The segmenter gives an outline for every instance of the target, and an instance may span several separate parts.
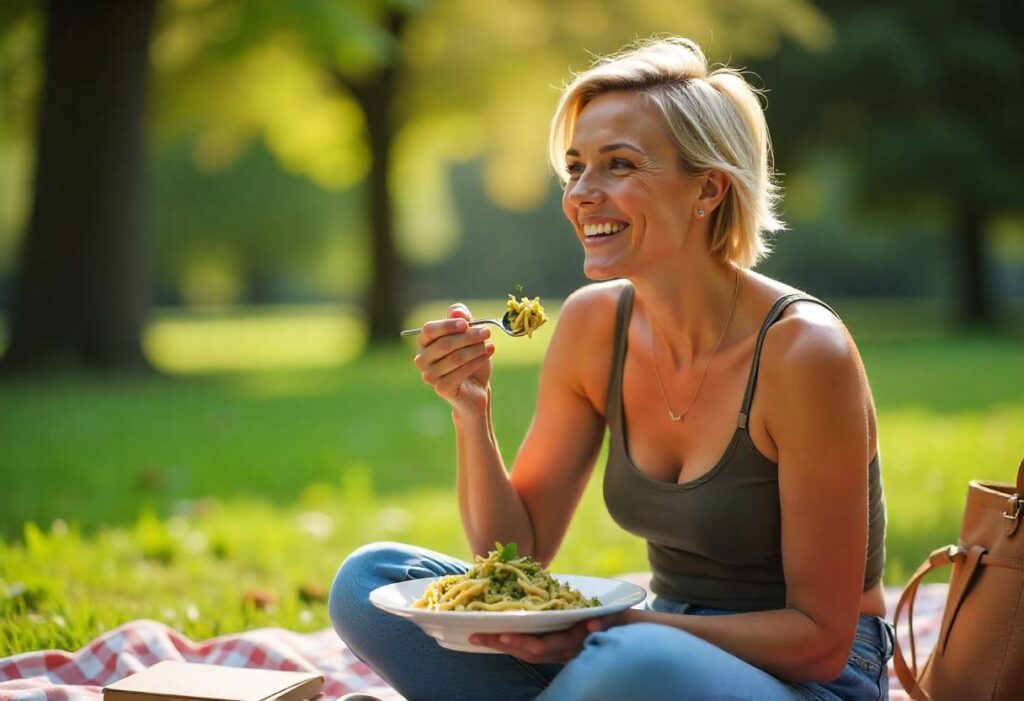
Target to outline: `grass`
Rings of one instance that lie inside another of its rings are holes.
[[[402,540],[466,557],[453,491],[454,449],[446,406],[422,383],[410,362],[411,348],[358,356],[362,341],[360,328],[330,308],[227,317],[164,315],[150,327],[145,343],[152,359],[172,374],[159,380],[113,382],[78,376],[0,386],[0,656],[41,648],[76,649],[104,630],[141,616],[161,620],[196,639],[266,625],[313,631],[329,624],[323,597],[338,564],[354,547],[378,539]],[[879,327],[869,309],[841,307],[860,343],[877,401],[890,520],[887,583],[902,583],[929,550],[956,538],[968,479],[1010,480],[1024,449],[1024,347],[1018,337],[951,337],[932,326],[909,331],[897,322]],[[643,544],[614,526],[600,501],[600,471],[590,485],[554,568],[607,575],[646,568]],[[497,338],[495,425],[509,462],[531,415],[539,359],[551,329],[543,329],[531,343]],[[418,310],[415,319],[436,313],[430,308]]]

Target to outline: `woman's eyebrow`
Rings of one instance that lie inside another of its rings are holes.
[[[646,155],[641,149],[626,142],[617,142],[601,146],[598,150],[599,153],[603,153],[623,148],[631,150],[645,156]],[[566,155],[576,157],[580,155],[578,150],[571,148],[567,150]]]

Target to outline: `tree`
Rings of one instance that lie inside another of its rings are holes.
[[[789,46],[757,66],[770,86],[769,118],[784,172],[826,149],[842,149],[854,171],[860,202],[872,212],[883,209],[905,217],[940,217],[950,233],[950,252],[957,281],[956,318],[965,325],[988,326],[996,320],[998,310],[989,283],[986,232],[996,215],[1020,211],[1024,177],[1017,154],[1024,153],[1024,135],[1019,126],[1024,100],[1020,77],[1024,71],[1024,51],[1019,40],[1024,23],[1024,4],[997,0],[970,3],[890,2],[876,0],[854,3],[831,0],[822,5],[837,29],[834,43],[825,50],[810,53],[803,47]]]
[[[361,75],[352,76],[342,67],[329,64],[328,69],[338,84],[354,96],[364,115],[370,149],[369,199],[371,251],[371,276],[366,305],[370,342],[394,342],[401,325],[403,314],[401,263],[395,242],[391,193],[391,153],[397,126],[394,106],[400,83],[399,75],[402,65],[397,58]],[[407,6],[389,4],[382,21],[389,37],[399,44],[412,12]]]
[[[139,191],[147,47],[153,23],[154,116],[148,123],[152,148],[179,142],[182,133],[194,134],[199,148],[223,166],[242,153],[245,142],[260,137],[288,171],[302,173],[326,189],[366,188],[366,219],[345,225],[365,228],[373,250],[366,310],[373,341],[393,343],[407,304],[400,265],[407,255],[437,261],[459,234],[448,182],[448,168],[454,162],[483,157],[485,192],[505,208],[527,210],[544,200],[551,182],[544,156],[545,129],[558,94],[552,86],[573,66],[582,68],[590,57],[656,31],[692,35],[723,61],[773,52],[781,36],[812,45],[828,32],[824,18],[805,0],[711,4],[692,2],[683,13],[676,3],[502,2],[473,0],[311,0],[283,3],[272,0],[210,0],[204,3],[164,2],[154,23],[154,1],[82,3],[52,0],[47,17],[47,77],[39,126],[36,190],[15,295],[8,367],[34,367],[62,362],[97,368],[140,366],[139,336],[144,308]]]
[[[203,49],[165,72],[163,104],[179,101],[182,93],[200,94],[197,106],[203,130],[228,130],[244,141],[262,131],[272,150],[294,167],[307,170],[310,176],[352,184],[349,177],[323,171],[323,159],[315,152],[335,147],[360,151],[359,137],[367,149],[367,158],[335,159],[334,169],[350,168],[366,175],[365,196],[371,255],[369,282],[364,304],[372,342],[394,339],[403,315],[401,260],[395,244],[391,180],[392,146],[400,118],[393,112],[396,96],[401,88],[403,66],[399,50],[405,26],[424,4],[416,0],[389,0],[385,2],[320,0],[284,4],[271,0],[221,0],[170,15],[161,31],[173,34],[182,23],[192,28],[211,21],[227,21],[235,30],[209,39]],[[267,135],[280,128],[281,118],[300,119],[285,128],[302,130],[302,114],[256,106],[250,94],[264,87],[255,82],[235,88],[244,95],[232,102],[216,101],[206,88],[227,82],[255,62],[269,68],[288,66],[293,80],[320,83],[304,96],[315,110],[330,102],[344,118],[335,125],[336,134],[326,143],[308,143],[304,151]],[[337,109],[339,101],[355,104],[361,119],[353,120],[344,108]],[[197,115],[178,115],[182,122],[193,122]]]
[[[610,51],[631,40],[657,31],[690,35],[705,43],[713,39],[711,55],[729,59],[772,52],[783,34],[802,44],[815,44],[828,34],[827,23],[813,7],[801,0],[768,4],[753,2],[723,6],[692,3],[681,13],[676,3],[498,2],[487,0],[385,0],[314,0],[283,4],[266,0],[221,0],[181,13],[182,21],[231,25],[235,31],[222,33],[167,74],[171,83],[195,85],[198,70],[218,85],[271,44],[281,48],[277,61],[300,55],[307,71],[331,77],[334,94],[321,94],[319,102],[342,100],[358,105],[361,120],[338,121],[337,131],[354,130],[368,147],[366,155],[368,235],[371,241],[371,278],[364,305],[372,342],[394,343],[408,300],[404,291],[403,259],[412,253],[421,260],[437,261],[456,239],[458,225],[447,180],[449,164],[483,155],[486,193],[506,208],[524,210],[537,206],[549,192],[550,176],[544,156],[547,125],[559,93],[551,86],[566,75],[568,67],[589,62],[590,54]],[[275,133],[282,114],[265,110],[254,120],[246,111],[244,99],[221,103],[208,99],[201,105],[207,129],[222,129],[228,121],[239,134]],[[320,177],[324,144],[308,143],[303,155],[271,136],[269,146],[297,169],[308,167],[312,177]],[[333,136],[334,144],[351,144],[352,136]]]
[[[29,224],[14,289],[10,346],[2,361],[6,370],[23,372],[58,366],[74,366],[92,369],[137,369],[146,367],[139,344],[145,306],[144,257],[140,233],[143,117],[149,35],[156,0],[99,0],[87,3],[76,0],[50,0],[46,7],[45,79],[38,122],[35,187]]]

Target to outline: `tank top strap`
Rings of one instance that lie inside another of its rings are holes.
[[[622,383],[624,363],[628,344],[628,322],[631,315],[635,290],[631,284],[626,284],[618,300],[612,362],[607,397],[606,411],[609,424],[621,421],[622,393]]]
[[[779,298],[773,305],[767,315],[760,329],[756,343],[750,372],[737,424],[740,429],[746,430],[751,406],[759,369],[760,358],[765,337],[768,330],[781,316],[787,307],[791,304],[798,301],[808,301],[821,305],[838,317],[836,313],[830,306],[818,299],[805,293],[792,293]]]

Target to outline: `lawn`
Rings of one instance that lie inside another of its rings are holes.
[[[328,625],[324,594],[343,555],[364,542],[401,539],[466,557],[454,496],[454,449],[448,412],[411,366],[412,347],[361,355],[361,327],[338,309],[289,309],[242,315],[160,315],[147,330],[146,349],[166,378],[114,381],[75,377],[0,385],[0,657],[40,647],[75,649],[106,629],[140,616],[162,620],[196,639],[267,624],[312,631]],[[900,584],[930,549],[955,539],[968,479],[1010,479],[1024,451],[1024,346],[1019,336],[949,336],[924,314],[892,315],[892,307],[839,306],[860,343],[877,401],[890,522],[886,582]],[[553,568],[606,575],[645,568],[643,545],[613,525],[601,503],[598,471]],[[532,412],[538,362],[551,330],[545,328],[531,341],[500,338],[495,375],[495,428],[510,461]]]

